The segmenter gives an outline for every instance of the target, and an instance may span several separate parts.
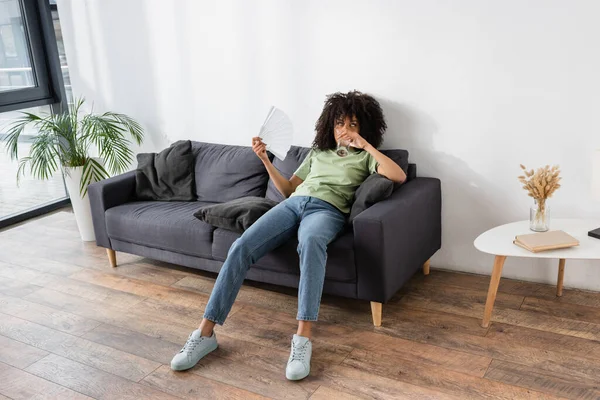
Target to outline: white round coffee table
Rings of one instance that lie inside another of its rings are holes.
[[[559,259],[557,287],[557,296],[562,296],[565,263],[565,259],[600,259],[600,240],[588,236],[589,231],[600,227],[600,220],[568,219],[557,219],[550,222],[550,230],[563,230],[580,241],[580,245],[575,247],[533,253],[514,244],[513,241],[517,235],[535,233],[529,229],[529,221],[523,221],[511,223],[493,228],[480,235],[474,242],[475,247],[480,251],[494,255],[495,257],[482,323],[482,327],[488,327],[490,321],[504,262],[507,257],[552,258]]]

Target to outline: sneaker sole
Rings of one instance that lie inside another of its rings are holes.
[[[218,343],[215,342],[214,346],[208,348],[204,350],[199,358],[194,364],[190,366],[180,367],[174,367],[171,363],[171,369],[175,371],[183,371],[188,370],[192,368],[203,358],[210,353],[214,351],[218,348]]]
[[[286,370],[286,378],[291,381],[298,381],[303,379],[309,376],[310,374],[310,368],[306,375],[302,376],[296,376],[293,377],[289,375],[288,374]]]

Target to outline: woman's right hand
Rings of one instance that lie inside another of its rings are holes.
[[[263,143],[260,137],[257,136],[252,138],[252,146],[253,150],[255,153],[263,162],[268,160],[268,155],[266,151],[266,144]]]

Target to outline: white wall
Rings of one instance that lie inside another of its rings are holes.
[[[520,163],[533,167],[558,163],[563,169],[564,184],[549,204],[553,217],[600,217],[600,204],[592,202],[589,182],[592,150],[600,145],[600,52],[598,47],[600,3],[594,0],[515,0],[493,1],[469,0],[380,0],[376,1],[276,0],[269,1],[59,0],[59,10],[74,90],[95,102],[96,108],[121,111],[140,119],[149,134],[143,150],[156,150],[179,138],[246,145],[259,127],[271,103],[283,108],[292,117],[296,130],[295,144],[308,146],[326,93],[358,89],[375,95],[381,102],[390,125],[383,148],[407,148],[421,175],[438,177],[443,181],[444,217],[443,249],[432,259],[433,266],[489,274],[493,258],[476,252],[472,243],[477,234],[498,224],[528,218],[529,200],[517,181]],[[554,283],[556,263],[508,259],[504,276]],[[565,285],[600,290],[600,262],[572,262],[567,265]]]

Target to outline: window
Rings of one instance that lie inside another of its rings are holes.
[[[72,98],[70,87],[70,82],[56,5],[52,0],[0,0],[0,138],[4,137],[4,129],[25,111],[40,115],[65,109]],[[27,173],[17,186],[16,174],[19,162],[10,159],[5,149],[4,142],[0,142],[0,228],[40,215],[69,204],[69,201],[62,174],[58,172],[48,180],[36,180]],[[21,135],[18,145],[19,157],[27,156],[33,140],[38,133],[31,125]],[[66,92],[62,81],[67,83]]]
[[[67,194],[62,175],[59,170],[50,179],[42,181],[35,179],[29,173],[22,177],[18,186],[16,180],[18,165],[16,161],[11,160],[7,153],[4,145],[0,145],[0,191],[0,221],[41,207],[66,198]],[[33,138],[39,133],[30,127],[22,135],[18,145],[19,157],[26,156],[29,152]],[[0,127],[20,117],[20,112],[7,112],[0,115]],[[32,109],[20,110],[42,115],[50,112],[50,106],[40,106]]]
[[[0,3],[0,92],[29,88],[37,86],[33,72],[29,46],[22,23],[23,19],[18,0],[5,0]]]
[[[55,62],[57,52],[55,37],[49,10],[50,6],[46,0],[0,0],[0,112],[42,105],[59,103],[63,92],[60,68]]]
[[[70,107],[73,103],[73,97],[69,73],[63,39],[58,12],[55,0],[50,0],[50,4],[53,24],[60,64],[61,73],[66,94],[66,101]]]

